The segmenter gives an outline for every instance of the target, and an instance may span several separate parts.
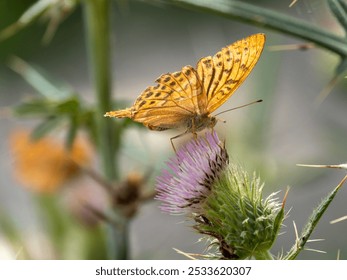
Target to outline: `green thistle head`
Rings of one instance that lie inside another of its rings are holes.
[[[283,213],[281,205],[273,194],[265,199],[262,198],[263,185],[255,174],[251,176],[239,166],[235,164],[229,164],[225,171],[219,177],[215,182],[209,196],[207,197],[202,206],[205,211],[205,217],[201,218],[197,216],[195,219],[196,223],[195,227],[200,233],[207,234],[215,238],[219,241],[213,245],[219,245],[219,251],[223,258],[232,259],[243,259],[252,257],[261,258],[270,249],[278,234],[278,232],[283,220]]]
[[[265,258],[269,256],[268,252],[276,238],[284,217],[284,211],[281,203],[275,197],[275,193],[264,199],[262,197],[263,185],[255,174],[251,176],[239,166],[235,164],[229,164],[228,154],[224,146],[220,141],[216,133],[207,133],[205,137],[194,139],[178,151],[175,157],[168,162],[168,168],[157,179],[157,199],[162,201],[161,210],[177,214],[186,214],[194,220],[194,227],[198,232],[207,236],[209,241],[209,249],[218,249],[210,256],[215,258],[232,259],[259,258]]]

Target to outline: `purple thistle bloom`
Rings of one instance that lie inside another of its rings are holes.
[[[156,199],[162,201],[161,210],[175,214],[184,214],[187,207],[195,213],[199,213],[201,208],[201,204],[209,194],[213,184],[223,170],[227,167],[228,161],[228,155],[223,143],[219,140],[216,132],[207,132],[205,136],[197,139],[193,139],[178,150],[177,154],[167,163],[168,169],[164,169],[161,175],[157,177],[156,184],[157,194]]]

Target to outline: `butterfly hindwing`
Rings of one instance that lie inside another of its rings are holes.
[[[199,77],[195,69],[191,66],[184,66],[180,71],[172,73],[165,74],[160,77],[156,80],[157,83],[166,85],[172,90],[172,94],[169,96],[170,101],[174,102],[176,106],[181,107],[189,111],[193,114],[199,111],[201,104],[202,90]]]

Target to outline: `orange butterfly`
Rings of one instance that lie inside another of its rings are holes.
[[[227,100],[243,82],[252,70],[259,59],[263,49],[265,41],[265,34],[254,34],[223,48],[212,57],[208,56],[200,59],[195,69],[191,66],[184,66],[180,71],[161,75],[156,81],[157,85],[148,87],[136,100],[132,107],[121,110],[107,112],[104,116],[122,118],[126,117],[141,123],[150,129],[160,131],[169,129],[182,127],[186,129],[185,132],[170,139],[172,144],[173,139],[190,132],[195,133],[207,127],[213,128],[218,120],[211,114]]]

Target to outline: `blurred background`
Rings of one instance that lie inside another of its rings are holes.
[[[333,88],[329,96],[318,105],[316,99],[334,77],[338,61],[337,55],[320,48],[274,51],[273,46],[307,43],[291,36],[214,15],[187,10],[163,4],[148,4],[152,1],[125,1],[112,1],[111,45],[112,53],[112,96],[127,107],[148,86],[153,85],[156,78],[163,73],[176,71],[185,65],[195,65],[199,58],[214,54],[224,46],[254,33],[265,32],[267,39],[265,49],[256,67],[241,87],[217,112],[244,104],[257,99],[264,99],[263,103],[220,115],[227,122],[216,125],[220,138],[225,139],[231,159],[240,163],[250,172],[256,171],[265,183],[265,194],[280,190],[278,196],[282,198],[287,187],[290,186],[286,207],[290,211],[282,232],[271,251],[275,255],[288,251],[295,241],[294,221],[300,232],[315,206],[337,185],[345,174],[343,170],[297,167],[297,163],[316,164],[337,164],[346,162],[347,152],[345,145],[347,137],[346,107],[347,103],[347,80],[342,78]],[[25,185],[16,172],[16,150],[25,137],[25,131],[32,129],[39,120],[16,118],[8,114],[8,108],[36,95],[36,91],[9,66],[12,57],[16,56],[69,86],[88,104],[94,104],[95,100],[89,68],[82,8],[78,7],[63,21],[48,45],[41,42],[48,24],[37,21],[0,44],[0,215],[3,227],[0,231],[0,258],[67,259],[105,258],[105,243],[102,225],[77,205],[82,200],[92,201],[96,208],[104,209],[107,202],[104,189],[86,174],[81,174],[58,190],[44,194]],[[159,203],[152,199],[141,206],[130,224],[130,259],[186,259],[181,255],[176,253],[173,248],[192,253],[202,253],[205,244],[197,242],[200,237],[186,222],[184,216],[171,216],[158,210]],[[150,175],[145,184],[147,189],[153,189],[155,178],[173,153],[169,138],[178,135],[178,131],[154,132],[134,126],[125,131],[119,160],[120,180],[125,180],[131,174]],[[306,244],[311,248],[326,252],[320,253],[305,250],[298,259],[336,259],[339,251],[341,259],[347,259],[347,221],[330,225],[331,220],[347,215],[347,190],[344,186],[324,215],[311,238],[324,240]],[[290,1],[244,1],[304,20],[338,35],[343,33],[324,0],[300,0],[289,9]],[[16,1],[0,0],[0,30],[15,22],[35,0]],[[89,162],[96,171],[99,167],[99,161],[92,148],[80,145],[84,147],[78,158]],[[190,135],[177,140],[177,145],[187,140]],[[58,140],[62,133],[49,135]],[[38,153],[31,156],[38,158],[43,155]]]

